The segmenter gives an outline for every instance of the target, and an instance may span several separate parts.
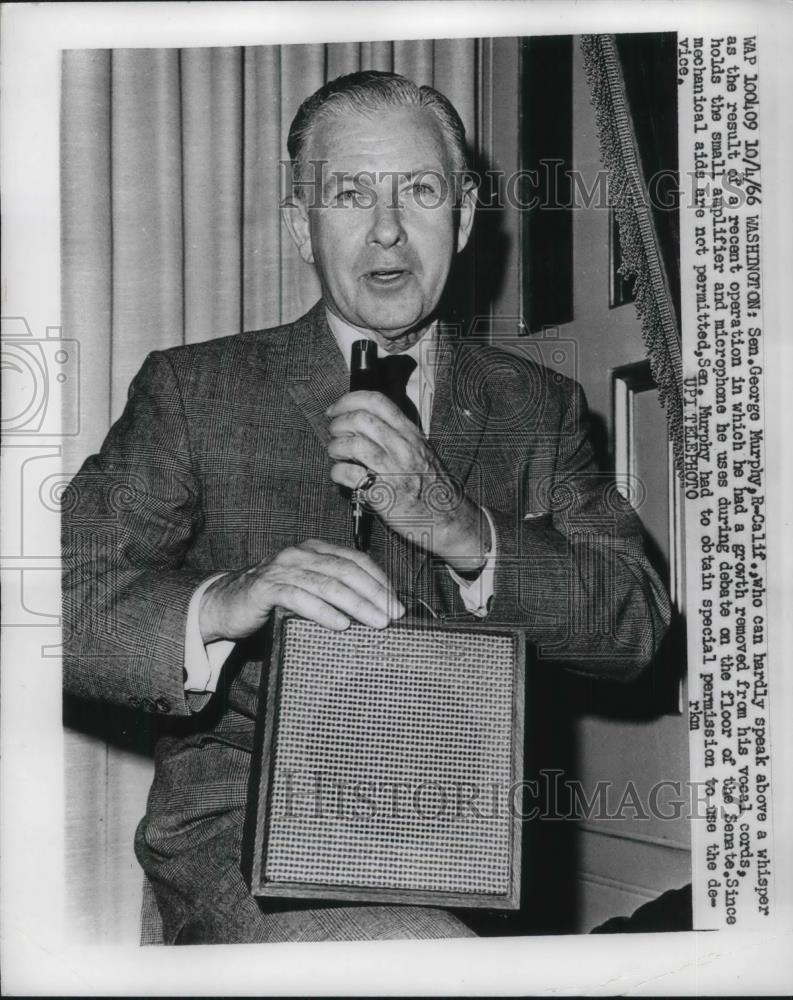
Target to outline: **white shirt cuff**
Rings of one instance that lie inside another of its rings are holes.
[[[466,580],[449,567],[447,568],[454,582],[458,585],[460,596],[467,611],[479,618],[483,618],[488,615],[494,591],[494,582],[496,558],[496,534],[494,522],[488,510],[481,508],[487,519],[490,530],[491,544],[484,567],[478,577],[472,581]]]
[[[184,688],[186,692],[214,693],[222,667],[236,643],[223,639],[204,644],[201,636],[199,620],[199,609],[201,597],[210,585],[225,574],[219,573],[203,581],[193,594],[189,603],[186,623],[184,664],[185,678]]]

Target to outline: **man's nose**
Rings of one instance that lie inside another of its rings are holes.
[[[402,219],[402,208],[397,205],[391,205],[378,201],[372,211],[371,225],[367,242],[387,248],[404,243],[407,238]]]

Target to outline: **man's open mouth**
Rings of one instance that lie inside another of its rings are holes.
[[[408,270],[397,268],[391,268],[387,269],[376,269],[366,272],[365,276],[368,280],[378,284],[386,285],[399,283],[398,282],[409,274]]]

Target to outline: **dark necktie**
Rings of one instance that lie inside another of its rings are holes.
[[[384,355],[378,359],[378,368],[382,390],[416,426],[420,426],[420,420],[418,410],[407,394],[406,390],[408,382],[417,365],[416,361],[412,357],[402,354]]]

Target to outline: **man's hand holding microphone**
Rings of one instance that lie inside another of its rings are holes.
[[[382,480],[394,498],[382,515],[383,519],[408,538],[410,523],[432,523],[432,551],[460,574],[475,574],[481,569],[489,540],[481,537],[482,519],[476,506],[463,495],[445,511],[427,508],[430,497],[444,491],[453,496],[456,487],[418,425],[378,389],[376,343],[358,340],[352,349],[351,390],[328,409],[331,438],[327,451],[333,462],[330,479],[351,491],[351,523],[355,549],[311,538],[247,569],[226,574],[209,586],[200,601],[199,620],[203,641],[244,638],[263,626],[278,606],[335,631],[345,629],[353,621],[375,628],[383,628],[406,613],[385,573],[365,551],[366,524],[365,493],[361,486]]]

